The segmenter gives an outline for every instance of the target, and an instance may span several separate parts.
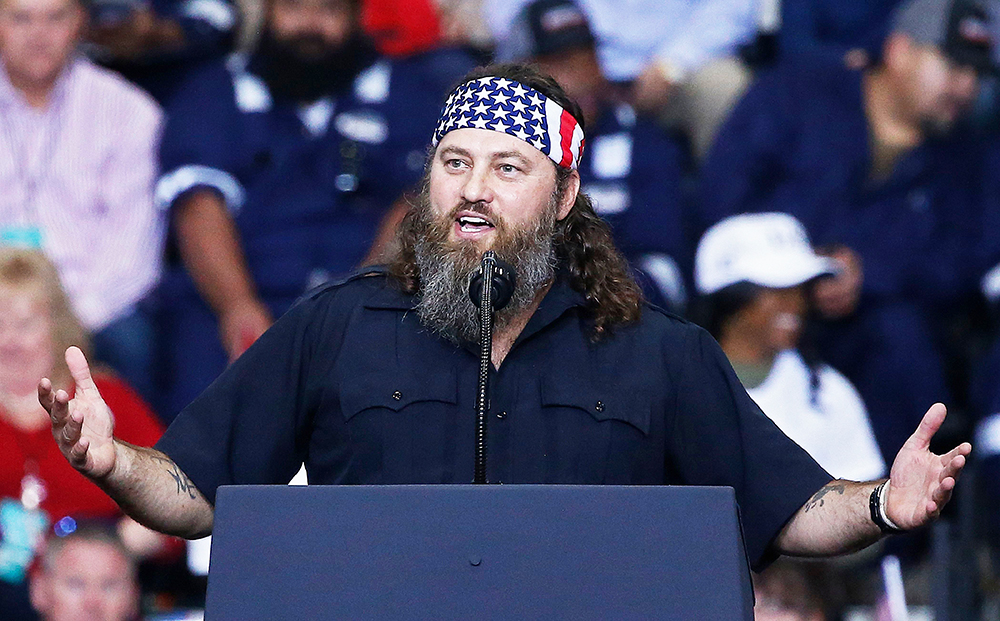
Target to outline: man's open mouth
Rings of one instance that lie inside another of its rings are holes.
[[[456,220],[462,233],[478,233],[493,229],[495,225],[487,219],[477,215],[464,214],[458,216]]]

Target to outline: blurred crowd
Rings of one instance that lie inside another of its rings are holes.
[[[183,545],[123,518],[115,505],[59,457],[34,391],[42,375],[72,391],[61,353],[68,344],[82,345],[102,365],[97,384],[116,415],[116,434],[135,444],[152,445],[168,423],[306,291],[379,261],[423,176],[425,156],[445,95],[468,70],[486,62],[530,62],[555,77],[582,107],[587,122],[581,185],[609,224],[651,302],[701,324],[717,338],[750,394],[775,423],[837,477],[864,480],[884,476],[899,448],[932,402],[950,406],[941,446],[973,440],[972,475],[944,519],[959,526],[946,537],[975,545],[967,554],[978,587],[953,609],[954,618],[971,619],[997,605],[1000,539],[1000,226],[1000,10],[995,0],[0,0],[0,610],[4,619],[68,619],[67,612],[90,606],[100,619],[165,618],[199,602],[200,583],[185,570]],[[917,532],[836,564],[779,564],[758,578],[758,619],[840,619],[852,605],[888,605],[884,557],[900,559],[911,601],[928,604],[925,569],[942,543]]]

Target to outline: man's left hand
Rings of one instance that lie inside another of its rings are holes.
[[[889,518],[902,529],[909,530],[920,527],[935,519],[950,499],[957,480],[973,447],[966,441],[943,455],[931,453],[929,446],[932,438],[941,426],[946,416],[946,407],[938,402],[928,410],[916,430],[901,448],[891,467],[886,509]]]

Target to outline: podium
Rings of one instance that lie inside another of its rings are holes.
[[[412,485],[404,486],[225,486],[218,490],[206,605],[207,620],[346,619],[582,619],[753,620],[752,590],[733,489],[707,487],[510,485]]]

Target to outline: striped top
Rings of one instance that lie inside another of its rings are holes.
[[[157,151],[163,114],[155,102],[135,86],[79,57],[69,64],[58,79],[46,107],[33,109],[11,83],[0,59],[0,240],[34,239],[57,266],[76,313],[87,328],[96,332],[124,314],[155,285],[160,273],[164,229],[163,215],[153,207],[153,186],[157,171]]]

